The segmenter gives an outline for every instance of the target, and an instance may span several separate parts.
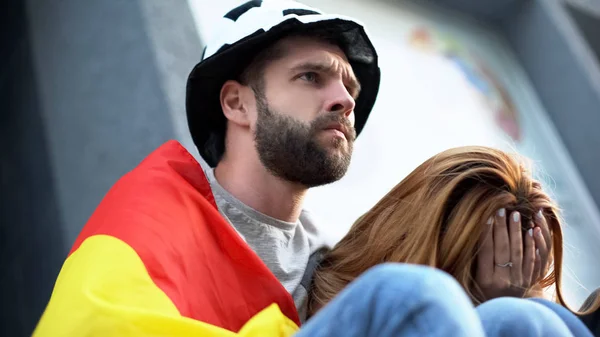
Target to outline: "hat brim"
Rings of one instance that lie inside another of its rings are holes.
[[[308,23],[303,23],[293,18],[285,21],[267,31],[260,30],[231,45],[225,45],[215,54],[197,64],[191,72],[188,78],[186,92],[186,110],[188,125],[192,138],[202,157],[211,167],[215,167],[222,153],[210,153],[206,145],[215,134],[223,138],[226,126],[226,119],[222,112],[219,98],[222,86],[228,80],[237,79],[241,73],[250,63],[255,55],[287,35],[300,31],[325,31],[333,36],[339,37],[339,42],[349,61],[357,78],[361,84],[361,91],[356,100],[355,113],[355,128],[358,136],[364,127],[375,102],[379,90],[380,76],[376,51],[362,26],[354,22],[341,19],[334,19]]]

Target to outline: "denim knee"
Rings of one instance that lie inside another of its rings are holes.
[[[429,294],[435,294],[443,298],[448,294],[455,295],[456,292],[461,293],[465,293],[460,285],[452,276],[441,270],[426,266],[413,264],[397,263],[383,263],[369,269],[360,276],[356,281],[374,287],[398,287],[404,285],[410,285],[411,289],[415,291],[419,289],[425,291]]]
[[[568,328],[558,315],[548,308],[539,303],[525,299],[510,297],[502,297],[487,301],[480,305],[476,308],[485,330],[488,336],[571,336]]]
[[[384,263],[371,268],[365,272],[355,282],[356,286],[365,290],[370,289],[378,289],[378,291],[365,291],[365,296],[379,296],[384,297],[392,293],[401,294],[406,300],[414,303],[418,302],[427,305],[434,305],[442,309],[453,310],[457,305],[468,306],[472,306],[468,297],[461,286],[452,276],[441,270],[426,266],[412,264],[398,263]]]
[[[483,328],[472,305],[456,281],[449,275],[433,268],[417,265],[394,263],[386,263],[374,267],[366,271],[339,294],[308,322],[304,329],[304,335],[309,336],[317,335],[322,336],[441,336],[474,337],[484,336]]]
[[[483,335],[481,324],[470,300],[458,282],[450,275],[440,270],[430,267],[420,265],[399,263],[386,263],[370,268],[348,288],[353,288],[352,292],[359,295],[361,303],[371,308],[370,312],[381,317],[396,317],[397,320],[410,321],[410,325],[417,327],[421,335],[438,335],[446,333],[458,336],[478,336]],[[403,314],[403,318],[398,317]]]

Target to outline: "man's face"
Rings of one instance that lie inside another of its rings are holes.
[[[258,155],[264,166],[275,175],[289,181],[296,182],[308,187],[323,185],[336,181],[343,177],[349,166],[356,134],[354,128],[354,113],[355,99],[360,89],[351,67],[342,51],[336,46],[320,41],[302,37],[282,39],[278,44],[285,54],[281,57],[265,66],[262,81],[262,88],[256,91],[256,119],[254,133]]]

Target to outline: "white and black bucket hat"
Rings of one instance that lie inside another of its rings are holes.
[[[299,32],[316,33],[333,39],[345,53],[361,85],[361,91],[356,100],[355,113],[355,127],[358,136],[365,125],[376,99],[379,88],[380,76],[377,53],[361,23],[351,18],[339,15],[326,14],[317,9],[290,0],[253,0],[245,3],[231,10],[222,18],[218,33],[205,47],[201,60],[192,70],[188,79],[186,93],[186,108],[188,123],[192,138],[202,157],[211,167],[215,167],[223,154],[226,120],[221,109],[219,97],[222,85],[228,80],[237,80],[243,71],[258,53],[287,35]]]

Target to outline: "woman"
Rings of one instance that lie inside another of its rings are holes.
[[[462,147],[445,151],[426,161],[395,187],[380,201],[354,224],[347,235],[330,251],[325,254],[314,274],[313,284],[309,298],[309,315],[314,315],[364,272],[379,264],[400,262],[434,267],[450,274],[460,284],[481,315],[491,306],[480,304],[502,296],[525,297],[540,297],[547,288],[554,287],[556,291],[556,301],[564,307],[569,308],[564,299],[561,285],[563,254],[563,241],[560,220],[556,206],[521,162],[502,151],[484,147]],[[526,306],[539,303],[549,308],[561,317],[570,328],[577,324],[575,316],[563,308],[548,301],[519,300]],[[600,302],[597,297],[594,302],[583,314],[593,312],[600,306]],[[553,261],[553,272],[548,271],[548,260]]]

